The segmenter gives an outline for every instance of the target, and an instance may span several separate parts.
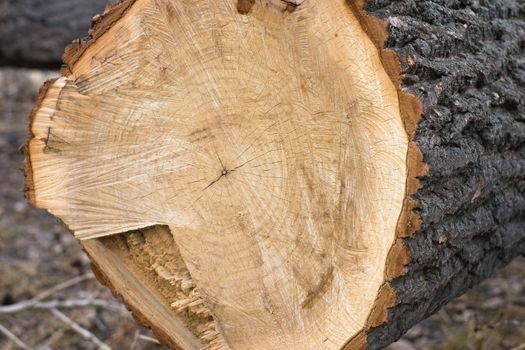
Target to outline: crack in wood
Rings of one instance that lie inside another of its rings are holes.
[[[308,291],[307,295],[302,303],[302,308],[306,308],[310,307],[313,301],[318,298],[327,291],[333,280],[334,265],[331,265],[326,272],[322,275],[319,283],[312,290]]]
[[[237,5],[237,12],[244,15],[249,13],[252,9],[256,2],[256,0],[238,0]],[[275,2],[280,1],[284,6],[283,12],[284,11],[292,12],[296,10],[296,8],[304,2],[304,0],[279,0]]]
[[[238,13],[243,14],[248,14],[251,10],[255,3],[255,0],[238,0],[237,5],[237,9]]]

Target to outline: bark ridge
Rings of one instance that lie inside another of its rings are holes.
[[[414,197],[418,203],[423,226],[415,236],[405,241],[412,256],[408,274],[391,282],[397,294],[397,305],[389,311],[388,322],[368,332],[369,347],[373,349],[385,346],[401,336],[409,327],[436,311],[440,307],[525,251],[525,3],[521,1],[458,1],[450,0],[418,1],[408,0],[400,1],[368,0],[365,7],[369,14],[387,20],[389,33],[385,46],[398,54],[404,77],[402,84],[403,89],[416,95],[424,105],[424,111],[414,140],[422,152],[430,170],[421,180],[421,188]]]

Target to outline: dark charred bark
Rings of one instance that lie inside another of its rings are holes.
[[[26,67],[49,68],[59,68],[61,64],[61,57],[64,51],[64,47],[74,39],[85,36],[90,24],[90,19],[95,15],[102,12],[107,0],[0,0],[0,65],[9,65]]]
[[[404,75],[403,88],[419,97],[425,108],[415,139],[429,167],[429,174],[422,179],[421,188],[414,197],[419,203],[422,226],[415,236],[405,240],[413,259],[408,268],[408,274],[391,282],[397,294],[397,305],[389,311],[388,322],[368,332],[369,347],[375,349],[388,345],[416,323],[434,312],[440,307],[525,251],[525,2],[518,0],[465,0],[403,1],[370,0],[365,4],[369,14],[387,20],[389,35],[385,46],[398,54]]]

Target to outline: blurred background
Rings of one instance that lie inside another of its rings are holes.
[[[88,259],[76,241],[58,221],[46,212],[28,206],[24,198],[23,154],[20,149],[27,137],[28,116],[33,106],[39,88],[45,80],[58,76],[63,48],[74,39],[87,35],[91,17],[103,11],[106,0],[0,0],[0,349],[164,349],[147,330],[137,325],[127,310],[103,287],[93,277]],[[520,258],[465,295],[453,301],[435,315],[412,328],[401,340],[390,346],[388,350],[451,349],[481,349],[485,350],[512,349],[525,349],[525,262]]]

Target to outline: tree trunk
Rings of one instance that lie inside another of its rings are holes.
[[[366,8],[371,15],[388,21],[388,35],[385,46],[397,53],[403,73],[402,89],[416,95],[425,107],[414,139],[430,170],[422,180],[421,187],[413,197],[418,202],[421,227],[415,235],[405,241],[411,256],[406,275],[391,282],[397,297],[396,307],[390,309],[388,321],[368,332],[368,341],[373,349],[385,346],[400,336],[411,326],[436,311],[443,305],[525,251],[525,3],[521,1],[492,0],[487,2],[419,1],[366,1]]]
[[[384,347],[438,308],[525,251],[525,5],[513,0],[470,4],[442,1],[344,1],[219,0],[211,6],[208,1],[129,0],[110,8],[94,24],[90,37],[67,48],[63,76],[45,85],[31,118],[26,167],[28,200],[62,219],[90,256],[99,279],[120,296],[137,318],[174,349],[372,349]]]
[[[40,68],[59,68],[61,64],[61,56],[65,46],[78,37],[85,36],[92,17],[103,10],[106,0],[0,0],[0,52],[0,65],[9,65]]]

